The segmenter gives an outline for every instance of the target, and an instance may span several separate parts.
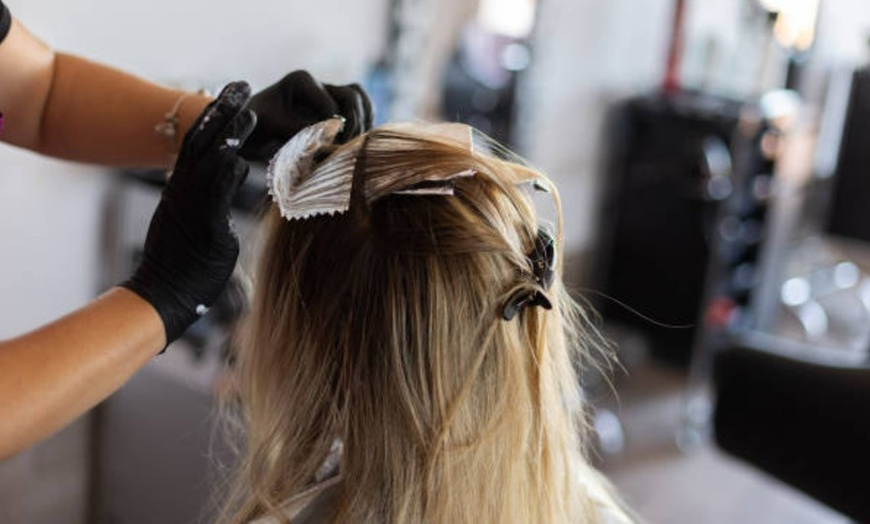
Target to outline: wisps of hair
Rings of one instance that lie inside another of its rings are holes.
[[[588,437],[576,367],[601,347],[601,339],[584,310],[571,300],[558,277],[549,292],[554,309],[527,308],[510,322],[501,319],[501,307],[519,289],[535,290],[528,255],[539,227],[525,181],[552,187],[545,177],[512,157],[508,160],[416,131],[413,126],[385,126],[333,151],[318,169],[355,170],[353,183],[358,189],[347,214],[286,221],[274,207],[267,212],[260,230],[263,236],[250,317],[237,365],[240,384],[237,414],[246,430],[246,447],[222,521],[243,524],[261,516],[288,523],[293,510],[284,503],[299,498],[319,477],[322,467],[340,442],[340,482],[334,486],[335,499],[323,521],[379,523],[532,522],[538,523],[601,522],[605,514],[625,518],[604,480],[588,463],[583,451]],[[396,194],[422,181],[470,170],[477,174],[452,181],[453,196]]]

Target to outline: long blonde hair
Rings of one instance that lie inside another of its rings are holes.
[[[583,456],[587,433],[577,375],[578,366],[599,347],[596,332],[557,278],[547,293],[553,304],[552,311],[530,306],[509,322],[501,317],[506,300],[520,289],[537,290],[529,260],[539,226],[527,189],[516,182],[533,179],[548,184],[544,176],[518,163],[470,151],[456,143],[415,134],[412,127],[379,127],[345,147],[365,151],[354,175],[354,187],[362,186],[346,214],[286,221],[272,205],[261,224],[263,238],[246,337],[237,362],[240,385],[238,412],[246,432],[246,446],[223,519],[240,524],[265,515],[286,523],[281,503],[310,487],[336,442],[341,442],[340,489],[330,522],[399,523],[539,523],[600,522],[605,511],[619,512],[604,481]],[[453,196],[395,195],[420,173],[456,173],[472,168],[476,175],[456,180]]]

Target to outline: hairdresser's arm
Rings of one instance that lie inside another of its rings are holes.
[[[186,93],[164,88],[118,70],[71,55],[56,52],[25,29],[17,20],[13,20],[12,28],[0,47],[0,112],[5,112],[6,124],[0,140],[47,155],[76,161],[123,166],[161,166],[171,162],[179,144],[171,143],[154,132],[154,128]],[[368,97],[357,84],[339,86],[319,83],[306,72],[295,71],[254,96],[250,104],[261,122],[241,155],[252,160],[267,160],[290,138],[303,127],[338,114],[348,120],[340,140],[347,140],[369,129],[372,123],[372,109]],[[179,123],[177,137],[181,137],[211,99],[188,92],[178,108]]]
[[[230,221],[230,204],[235,193],[244,180],[249,168],[237,152],[254,127],[256,119],[252,112],[244,109],[250,95],[248,84],[237,82],[227,86],[186,135],[174,172],[152,217],[141,261],[131,278],[81,310],[22,337],[0,343],[0,460],[37,442],[99,402],[130,378],[146,361],[179,336],[218,297],[234,269],[239,251],[238,239]]]
[[[89,305],[44,327],[15,339],[0,342],[0,450],[0,461],[53,433],[103,400],[124,383],[143,365],[163,348],[165,341],[164,328],[159,315],[150,304],[131,291],[116,287]]]
[[[172,108],[183,92],[161,87],[115,69],[74,56],[56,52],[14,20],[9,34],[0,46],[0,111],[5,115],[5,125],[0,140],[44,154],[75,161],[124,166],[163,166],[169,163],[178,144],[173,145],[154,132],[154,128]],[[181,103],[178,142],[191,122],[200,114],[210,99],[200,95],[192,94]]]

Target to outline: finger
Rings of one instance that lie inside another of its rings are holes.
[[[326,85],[327,90],[339,106],[338,113],[346,119],[345,127],[337,138],[337,142],[341,143],[349,140],[367,130],[371,124],[371,106],[368,98],[360,87],[355,85],[347,86],[338,86]]]
[[[289,92],[292,99],[285,107],[297,113],[297,117],[305,121],[305,126],[333,116],[338,110],[338,105],[329,92],[326,86],[317,81],[307,71],[296,71],[285,77],[284,82],[290,87]]]
[[[341,132],[336,138],[336,142],[342,143],[358,135],[360,130],[359,117],[361,110],[361,106],[354,91],[345,86],[325,85],[326,89],[335,101],[338,106],[337,113],[341,116],[345,118],[345,124]]]
[[[227,202],[231,201],[234,194],[242,184],[248,173],[249,166],[239,155],[239,150],[252,132],[256,124],[256,115],[251,109],[244,109],[226,126],[219,139],[219,144],[217,149],[223,157],[222,166],[216,173],[202,173],[206,176],[213,177],[220,193],[226,193]]]
[[[200,194],[205,195],[218,214],[229,212],[233,200],[248,176],[250,165],[239,155],[227,152],[221,152],[218,157],[213,158],[208,167],[208,172],[200,179],[195,190]]]
[[[217,140],[217,147],[222,150],[239,151],[256,127],[257,119],[256,113],[250,109],[243,109],[225,126]]]
[[[224,130],[236,117],[241,111],[250,97],[250,88],[246,82],[232,82],[225,87],[214,101],[209,104],[189,129],[184,140],[180,157],[192,155],[198,156],[214,146],[215,141],[220,137]]]
[[[367,132],[373,127],[374,113],[375,111],[370,98],[361,86],[355,83],[348,86],[356,91],[362,102],[363,115],[361,132]]]

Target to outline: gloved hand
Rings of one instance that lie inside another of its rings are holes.
[[[249,166],[239,155],[238,151],[255,126],[256,115],[244,107],[250,96],[250,88],[246,82],[234,82],[225,87],[216,100],[207,106],[185,135],[176,164],[151,221],[145,244],[143,257],[132,278],[122,284],[150,303],[159,313],[165,328],[167,345],[181,335],[218,297],[232,273],[239,253],[239,242],[230,222],[230,205],[234,195],[247,176]]]
[[[241,151],[242,156],[249,160],[268,162],[277,151],[302,128],[337,115],[343,116],[346,120],[345,127],[337,138],[337,143],[342,143],[370,129],[372,124],[372,109],[370,99],[358,84],[340,86],[321,84],[305,71],[296,71],[286,75],[283,79],[253,96],[248,106],[257,114],[258,122],[257,126]]]

